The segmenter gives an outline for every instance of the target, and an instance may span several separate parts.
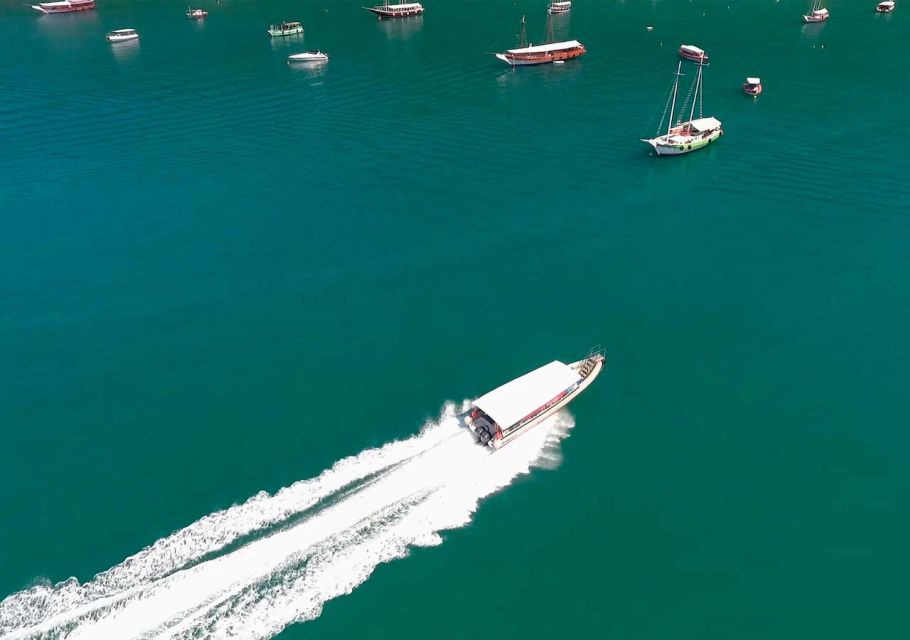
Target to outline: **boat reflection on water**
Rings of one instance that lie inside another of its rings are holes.
[[[304,35],[303,32],[279,37],[272,37],[268,39],[274,51],[279,51],[287,49],[299,50],[304,40]]]
[[[419,15],[403,19],[389,19],[377,21],[377,28],[381,31],[391,40],[406,40],[410,38],[421,30],[423,25],[423,16]]]
[[[140,44],[141,40],[137,38],[138,39],[128,40],[116,43],[110,47],[114,57],[119,62],[127,62],[135,58],[138,54],[140,50]]]

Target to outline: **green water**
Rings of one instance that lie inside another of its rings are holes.
[[[321,618],[284,630],[281,638],[699,638],[902,637],[908,588],[907,367],[910,312],[910,164],[901,142],[910,65],[910,6],[877,17],[873,0],[831,0],[828,24],[802,26],[809,1],[577,2],[555,35],[584,41],[588,55],[560,66],[512,71],[485,53],[512,46],[520,15],[526,12],[532,41],[544,35],[544,2],[429,1],[421,19],[379,23],[354,2],[207,1],[208,20],[189,22],[182,3],[101,0],[95,13],[42,17],[22,4],[5,0],[0,10],[0,598],[42,580],[85,580],[204,515],[317,474],[344,456],[414,433],[448,401],[472,397],[551,359],[574,360],[597,342],[608,348],[609,367],[571,410],[576,422],[557,471],[536,470],[482,502],[470,525],[444,534],[445,543],[384,565],[350,595],[329,601]],[[704,113],[722,119],[726,134],[716,146],[684,158],[653,159],[637,138],[654,133],[682,41],[708,50]],[[284,18],[304,21],[303,41],[269,40],[264,28]],[[325,67],[289,69],[286,55],[315,47],[330,53]],[[140,30],[141,43],[114,51],[102,34],[126,26]],[[765,94],[748,99],[739,88],[746,75],[761,75]]]

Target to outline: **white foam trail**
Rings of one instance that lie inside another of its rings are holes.
[[[289,624],[316,618],[327,600],[349,592],[369,577],[377,565],[406,555],[410,547],[440,544],[439,531],[467,525],[480,499],[505,486],[536,464],[551,467],[559,463],[558,443],[573,425],[567,413],[536,427],[493,455],[475,444],[470,434],[457,424],[454,405],[448,405],[438,424],[428,424],[419,435],[344,459],[316,478],[294,484],[272,496],[261,494],[240,505],[211,515],[160,541],[82,586],[72,579],[54,587],[40,586],[15,594],[0,603],[0,633],[3,638],[186,638],[204,636],[268,639]],[[286,525],[230,551],[216,554],[229,543],[278,523]]]

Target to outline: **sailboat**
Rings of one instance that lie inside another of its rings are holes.
[[[803,16],[803,21],[806,23],[816,23],[828,20],[829,16],[829,12],[827,8],[824,8],[822,0],[815,0],[811,11]]]
[[[585,46],[576,40],[557,42],[550,42],[543,45],[529,46],[527,41],[526,20],[522,15],[521,28],[518,39],[518,48],[495,54],[496,58],[513,67],[551,63],[561,63],[567,60],[581,56],[586,52]]]
[[[658,156],[682,155],[705,147],[723,135],[722,123],[713,116],[703,117],[702,113],[703,85],[703,63],[698,64],[698,71],[694,84],[694,90],[691,95],[692,104],[688,121],[673,123],[679,94],[679,80],[682,75],[681,70],[683,62],[679,61],[673,88],[667,132],[654,138],[641,140],[650,146]],[[695,119],[696,102],[699,107],[699,117]],[[685,103],[680,109],[685,110]]]

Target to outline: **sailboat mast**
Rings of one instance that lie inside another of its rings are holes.
[[[521,27],[518,40],[518,48],[523,48],[528,46],[527,39],[526,24],[526,20],[523,14],[521,22]]]
[[[669,135],[671,130],[673,126],[674,118],[675,105],[677,98],[678,93],[679,79],[681,75],[681,60],[678,65],[678,69],[676,73],[676,78],[674,86],[673,95],[668,126],[667,135]]]
[[[702,74],[703,67],[703,63],[699,62],[698,69],[698,74],[696,80],[695,90],[692,101],[692,104],[689,121],[693,120],[695,107],[698,100],[699,92],[701,88]]]

